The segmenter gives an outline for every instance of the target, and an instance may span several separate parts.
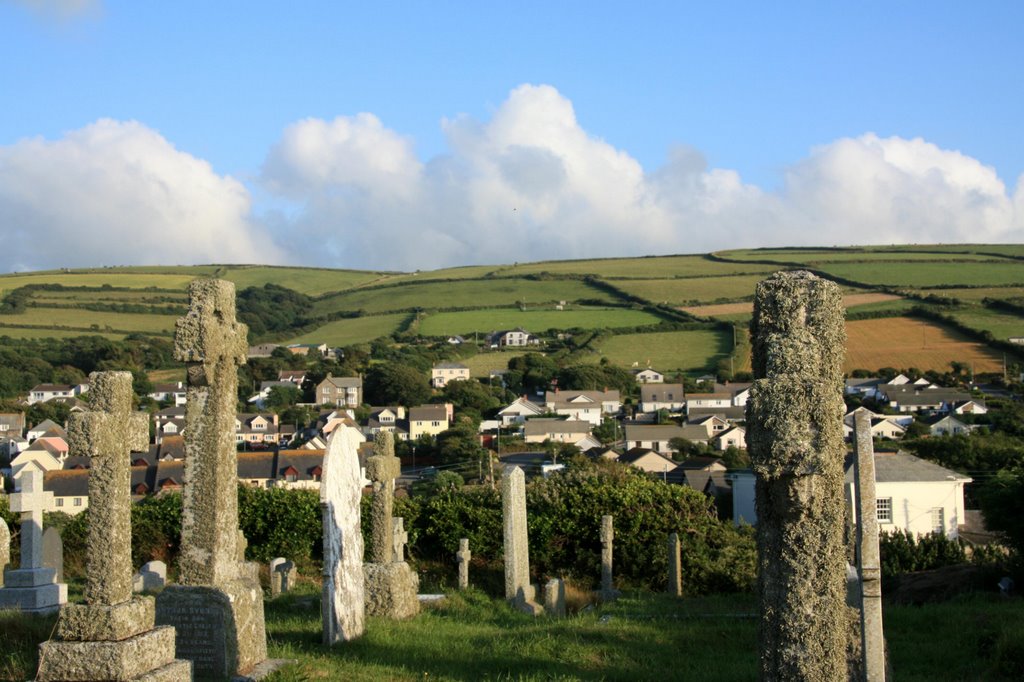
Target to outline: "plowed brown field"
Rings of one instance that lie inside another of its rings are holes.
[[[847,322],[848,341],[846,371],[859,368],[874,370],[884,367],[903,368],[915,367],[922,370],[944,371],[949,369],[949,363],[955,361],[973,364],[974,372],[994,372],[1002,370],[1002,356],[982,344],[970,340],[953,331],[925,321],[910,318],[897,317]]]

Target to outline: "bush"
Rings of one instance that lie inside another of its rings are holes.
[[[956,540],[949,539],[944,534],[932,533],[927,535],[917,536],[905,530],[881,533],[879,539],[882,574],[884,578],[890,578],[905,573],[934,569],[966,562],[967,558],[962,545]]]

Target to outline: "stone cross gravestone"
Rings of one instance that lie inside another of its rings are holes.
[[[751,328],[754,381],[747,406],[747,442],[756,478],[758,589],[760,605],[760,676],[762,680],[835,680],[846,678],[848,615],[845,600],[845,554],[843,540],[843,462],[845,451],[842,432],[845,340],[844,312],[839,287],[810,273],[799,271],[777,273],[757,284]]]
[[[404,529],[404,519],[401,517],[395,517],[393,520],[393,561],[397,562],[401,562],[405,561],[405,549],[408,542],[409,536],[408,532]]]
[[[4,573],[10,561],[10,541],[11,541],[9,528],[4,520],[0,517],[0,587],[4,587]]]
[[[247,328],[236,320],[234,284],[226,281],[202,278],[189,284],[189,312],[177,321],[174,344],[175,358],[186,363],[187,391],[181,549],[179,557],[179,585],[169,585],[157,597],[157,622],[178,627],[177,656],[193,661],[196,677],[228,677],[246,673],[266,659],[266,638],[263,611],[263,593],[256,576],[255,567],[240,562],[237,498],[237,451],[234,437],[237,399],[237,368],[247,360]]]
[[[540,615],[544,608],[536,602],[535,588],[530,582],[528,537],[525,488],[525,475],[521,468],[515,467],[503,478],[502,485],[505,585],[505,596],[517,608],[532,615]]]
[[[668,584],[667,589],[668,593],[677,596],[682,596],[681,548],[678,533],[670,533],[668,540]]]
[[[297,570],[294,563],[282,557],[274,558],[270,563],[270,572],[271,596],[275,597],[287,592],[294,588],[297,577]]]
[[[613,579],[613,552],[614,530],[614,519],[612,515],[603,515],[602,518],[600,535],[602,546],[601,581],[601,598],[605,601],[613,600],[621,594],[614,588]]]
[[[21,550],[20,567],[14,570],[8,569],[5,574],[4,587],[0,589],[0,609],[16,609],[29,612],[46,613],[58,610],[67,600],[67,585],[56,581],[55,569],[42,567],[42,527],[44,511],[50,508],[54,494],[43,490],[43,473],[34,469],[25,469],[17,480],[21,490],[9,496],[9,510],[21,515]]]
[[[167,578],[167,568],[165,563],[158,560],[154,560],[143,565],[133,578],[133,592],[146,592],[153,593],[158,592],[166,586]]]
[[[44,530],[42,538],[42,565],[46,568],[50,568],[54,569],[56,576],[56,581],[59,583],[63,582],[63,544],[60,532],[56,527],[49,527]]]
[[[461,538],[459,542],[459,549],[456,555],[458,566],[458,589],[463,590],[467,589],[469,585],[469,563],[472,555],[469,546],[469,542],[467,538]]]
[[[545,595],[544,608],[545,612],[554,617],[566,617],[566,608],[565,585],[563,580],[555,578],[548,581],[545,587]]]
[[[358,453],[359,445],[364,439],[357,429],[340,424],[329,436],[323,462],[320,495],[323,524],[323,553],[322,616],[324,644],[332,645],[342,641],[351,641],[363,635],[365,630],[365,588],[363,566],[364,544],[361,526],[362,481]]]
[[[373,455],[367,459],[367,474],[373,482],[374,495],[371,503],[372,561],[364,565],[367,613],[401,620],[416,615],[419,611],[419,601],[417,597],[419,581],[418,576],[405,561],[394,561],[395,540],[392,517],[394,484],[400,472],[400,462],[394,455],[393,434],[386,432],[376,434]]]
[[[870,418],[866,411],[858,411],[855,416],[854,428],[856,448],[854,468],[856,500],[857,554],[860,582],[861,640],[864,673],[867,682],[884,682],[886,669],[882,609],[881,576],[878,527],[876,504],[874,454]]]
[[[131,587],[131,523],[130,452],[148,448],[148,416],[132,411],[132,375],[128,372],[98,372],[91,374],[90,411],[72,414],[67,432],[71,453],[90,457],[88,558],[84,603],[65,605],[60,614],[54,639],[40,645],[40,659],[37,680],[44,682],[59,680],[133,680],[138,679],[191,680],[191,663],[175,659],[175,629],[167,626],[155,627],[155,606],[152,597],[134,596]]]

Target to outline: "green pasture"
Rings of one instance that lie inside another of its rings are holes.
[[[548,304],[563,300],[572,302],[583,299],[612,300],[610,295],[579,280],[537,280],[509,278],[497,279],[412,283],[397,286],[355,290],[326,298],[316,303],[315,312],[320,315],[343,310],[349,311],[364,310],[371,313],[420,308],[424,309],[484,307],[526,304],[527,308],[533,305]]]
[[[816,268],[829,274],[870,285],[884,285],[900,287],[923,287],[938,286],[947,287],[980,285],[985,286],[1024,285],[1024,262],[985,262],[967,263],[929,262],[881,263],[860,263],[826,264]]]
[[[542,333],[550,329],[561,330],[576,329],[611,329],[656,324],[663,320],[645,311],[621,308],[572,308],[560,311],[551,309],[529,309],[522,311],[516,308],[488,309],[439,313],[426,316],[420,323],[419,334],[426,336],[441,336],[457,334],[467,337],[475,332],[486,333],[497,330],[521,327],[532,333]]]
[[[318,296],[326,293],[346,290],[382,278],[381,273],[368,271],[289,267],[259,266],[227,267],[217,276],[234,282],[238,291],[250,287],[261,287],[265,284],[269,283],[288,288],[312,296]]]
[[[497,265],[469,265],[429,271],[419,271],[412,273],[401,273],[382,276],[381,283],[391,284],[413,282],[425,279],[476,279],[486,277],[506,266]]]
[[[2,344],[5,336],[14,339],[52,338],[59,339],[73,338],[83,336],[100,336],[112,340],[123,340],[127,334],[104,332],[45,328],[33,327],[21,327],[7,326],[3,323],[4,318],[0,316],[0,344]]]
[[[780,263],[795,263],[813,265],[830,263],[879,262],[961,261],[970,262],[976,261],[1007,262],[1002,257],[980,253],[947,251],[938,252],[873,249],[842,250],[822,249],[788,249],[786,250],[744,250],[723,252],[719,254],[724,258],[740,261],[770,261]]]
[[[883,301],[850,306],[846,309],[847,313],[863,313],[885,311],[891,311],[895,313],[901,312],[910,309],[919,303],[909,299],[899,299],[897,300]]]
[[[332,346],[344,346],[367,342],[380,337],[393,334],[409,315],[399,314],[365,316],[357,318],[337,320],[326,324],[311,332],[284,342],[288,344],[295,343],[326,343]]]
[[[732,334],[715,329],[614,335],[601,342],[597,349],[601,356],[622,367],[649,366],[663,372],[678,371],[700,371],[714,369],[717,361],[732,352]]]
[[[978,302],[986,298],[1003,300],[1024,299],[1024,287],[984,287],[962,288],[949,288],[920,290],[915,293],[922,295],[933,295],[959,299],[963,301]]]
[[[512,359],[524,355],[523,352],[497,350],[488,352],[481,352],[471,357],[457,360],[468,367],[470,371],[471,377],[478,378],[487,377],[491,370],[505,370]]]
[[[195,279],[195,275],[185,274],[152,274],[128,272],[120,272],[112,270],[80,273],[72,272],[68,273],[60,272],[7,275],[0,276],[0,295],[30,284],[59,284],[70,287],[100,287],[105,284],[120,288],[145,289],[151,287],[184,291],[191,280]]]
[[[102,331],[161,333],[173,332],[177,315],[139,314],[108,312],[98,312],[82,309],[66,309],[30,307],[23,312],[15,314],[0,315],[0,324],[45,327],[49,326]]]
[[[991,332],[995,339],[1004,341],[1011,337],[1024,337],[1024,316],[1015,315],[1005,312],[982,307],[973,307],[968,309],[960,310],[950,313],[956,320],[971,328]]]
[[[206,265],[174,265],[170,266],[158,265],[132,266],[121,266],[97,268],[82,268],[69,270],[73,274],[97,274],[110,273],[120,275],[183,275],[191,279],[199,277],[215,277],[225,266],[210,264]]]
[[[739,273],[765,272],[772,270],[772,266],[726,263],[712,260],[702,255],[674,255],[630,258],[618,258],[566,261],[549,261],[509,266],[494,269],[502,276],[509,276],[542,273],[592,275],[606,279],[630,278],[645,279],[664,277],[693,277]]]
[[[155,291],[149,290],[118,290],[93,289],[89,290],[69,290],[55,291],[41,290],[33,293],[31,299],[33,303],[48,304],[72,304],[95,303],[122,304],[159,304],[167,302],[171,299],[179,305],[186,304],[188,299],[186,291],[176,290]]]
[[[700,277],[676,279],[653,279],[617,280],[613,282],[614,286],[630,294],[655,303],[667,303],[671,305],[693,305],[718,301],[731,301],[752,298],[756,284],[764,278],[764,274],[712,277]]]

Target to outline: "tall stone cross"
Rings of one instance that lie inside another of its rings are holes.
[[[671,533],[668,538],[668,584],[667,589],[668,593],[677,596],[682,596],[681,548],[678,533]]]
[[[10,562],[10,534],[8,526],[4,520],[0,517],[0,587],[4,586],[4,572],[7,566]]]
[[[469,548],[469,540],[466,538],[461,538],[459,542],[459,549],[456,554],[458,565],[458,587],[460,590],[467,589],[469,584],[469,564],[471,557],[471,552]]]
[[[401,562],[405,561],[405,551],[409,536],[408,532],[404,528],[404,519],[401,517],[395,517],[393,520],[393,562]]]
[[[44,511],[50,507],[53,499],[53,492],[43,491],[43,473],[35,469],[26,469],[19,478],[21,491],[9,495],[9,507],[12,512],[21,514],[21,550],[20,569],[36,569],[42,567],[42,531]]]
[[[758,589],[760,605],[760,680],[828,680],[847,678],[847,643],[846,569],[843,536],[843,462],[846,450],[842,431],[845,341],[844,314],[839,286],[806,271],[779,272],[757,284],[751,325],[753,382],[747,406],[747,444],[756,478]]]
[[[236,321],[234,284],[228,281],[205,279],[192,281],[189,288],[189,311],[176,322],[174,349],[176,359],[186,363],[187,383],[183,509],[179,583],[185,585],[222,585],[238,576],[237,450],[234,438],[237,396],[237,369],[247,359],[247,327]]]
[[[601,582],[602,586],[602,598],[606,599],[613,598],[616,594],[613,585],[613,552],[614,530],[614,517],[611,515],[603,515],[600,536],[602,547]]]
[[[379,432],[375,437],[374,454],[367,459],[367,475],[373,483],[374,494],[371,505],[371,559],[373,563],[385,564],[392,562],[393,552],[393,534],[392,525],[394,481],[400,474],[400,460],[394,456],[393,434],[387,432]]]
[[[84,597],[87,604],[116,605],[132,598],[131,516],[130,480],[131,476],[131,453],[148,449],[149,432],[147,414],[132,410],[133,387],[131,372],[95,372],[90,375],[90,411],[71,414],[68,427],[69,449],[71,453],[90,457],[89,498],[88,570]]]
[[[854,459],[854,468],[856,500],[857,555],[861,589],[861,635],[865,677],[868,682],[885,682],[885,650],[882,615],[880,554],[876,503],[874,455],[869,414],[865,411],[858,411],[855,416],[855,429],[856,455]]]

